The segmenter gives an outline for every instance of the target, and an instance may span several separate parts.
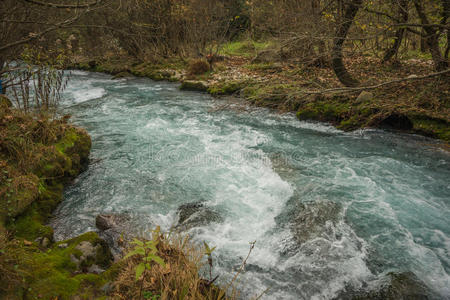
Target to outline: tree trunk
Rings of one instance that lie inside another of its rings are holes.
[[[435,67],[436,71],[441,71],[446,69],[448,65],[446,59],[442,55],[439,46],[439,31],[435,27],[429,26],[424,26],[423,29],[426,35],[426,43],[430,51]],[[424,12],[419,0],[414,0],[414,4],[418,15],[421,21],[422,25],[430,25],[427,17]]]
[[[399,28],[398,28],[395,34],[395,39],[394,43],[391,48],[390,48],[386,51],[382,61],[384,63],[388,61],[397,54],[404,36],[406,29],[407,28],[401,27]],[[407,23],[408,19],[408,0],[400,0],[398,3],[398,9],[399,21],[402,23]],[[394,6],[395,4],[396,0],[395,2],[394,0]]]
[[[332,52],[332,67],[334,71],[340,82],[346,86],[351,87],[356,86],[360,83],[353,78],[348,72],[343,62],[342,53],[342,48],[347,35],[349,30],[358,11],[361,5],[363,0],[349,0],[348,4],[345,6],[342,21],[338,26],[336,32]]]
[[[443,9],[441,25],[446,25],[450,16],[450,0],[443,0]],[[450,29],[447,29],[447,45],[444,54],[444,59],[448,61],[449,60],[450,46]]]

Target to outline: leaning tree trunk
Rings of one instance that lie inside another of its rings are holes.
[[[349,30],[358,11],[361,5],[363,0],[350,0],[348,4],[345,7],[344,14],[341,22],[338,26],[336,32],[336,36],[334,40],[332,51],[332,67],[336,75],[340,82],[346,86],[352,87],[358,85],[359,83],[357,80],[353,79],[347,70],[343,62],[342,51],[343,45]]]
[[[445,70],[448,66],[446,59],[442,56],[441,51],[439,45],[439,31],[435,27],[431,26],[425,13],[421,5],[419,0],[414,0],[414,4],[418,15],[420,19],[423,26],[423,29],[426,35],[426,42],[432,56],[433,62],[437,71],[441,71]]]
[[[388,61],[397,54],[404,36],[406,30],[407,29],[403,27],[399,27],[396,32],[395,35],[395,39],[394,43],[391,48],[387,49],[383,58],[382,61],[384,63]],[[400,0],[398,4],[398,8],[399,22],[402,23],[407,23],[408,19],[408,0]],[[395,2],[394,0],[394,6],[395,4],[396,0]]]
[[[447,25],[450,14],[450,0],[444,0],[442,1],[443,7],[442,19],[441,24],[443,25]],[[444,54],[444,59],[448,61],[449,60],[450,46],[450,29],[447,29],[447,45]]]

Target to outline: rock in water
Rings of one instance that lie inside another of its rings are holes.
[[[96,222],[96,227],[100,230],[99,234],[106,242],[110,248],[115,260],[119,260],[122,255],[124,243],[124,239],[128,239],[128,233],[131,232],[130,227],[130,218],[128,215],[120,214],[101,214],[96,217],[95,224]]]
[[[402,273],[388,273],[385,282],[380,285],[378,289],[367,291],[345,292],[334,299],[351,300],[419,300],[434,299],[435,297],[430,289],[412,272],[404,272]]]
[[[325,201],[319,201],[321,202],[305,203],[299,203],[295,209],[294,209],[290,227],[293,235],[296,241],[301,244],[311,239],[318,237],[327,232],[327,223],[334,226],[337,222],[341,208],[337,203]]]
[[[176,227],[184,230],[188,230],[195,227],[203,226],[207,225],[211,223],[219,223],[223,221],[223,219],[219,213],[199,202],[190,203],[181,205],[178,209],[178,214],[179,218],[178,223]]]
[[[115,229],[119,229],[124,226],[126,222],[128,222],[130,218],[128,216],[124,215],[103,214],[99,214],[96,218],[95,222],[98,229],[102,230]]]

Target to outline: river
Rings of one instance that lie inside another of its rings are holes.
[[[389,272],[412,272],[442,298],[450,298],[450,154],[440,149],[437,141],[418,136],[375,130],[343,132],[325,124],[298,121],[293,114],[279,114],[265,109],[245,107],[236,102],[215,99],[206,94],[180,91],[175,83],[157,82],[140,78],[112,80],[109,75],[74,70],[61,103],[62,112],[71,114],[74,123],[87,129],[93,140],[90,166],[65,192],[65,199],[56,211],[52,221],[57,239],[62,239],[95,229],[95,216],[101,213],[129,214],[136,234],[144,234],[157,224],[167,231],[177,224],[180,205],[196,203],[205,219],[190,225],[188,231],[196,242],[206,241],[211,247],[215,245],[213,273],[219,275],[222,283],[230,279],[249,249],[249,242],[257,241],[239,284],[243,298],[249,299],[270,287],[265,299],[333,299],[345,290],[355,290],[375,284]]]

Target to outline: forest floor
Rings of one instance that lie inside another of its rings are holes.
[[[405,59],[391,63],[382,64],[379,58],[371,56],[350,56],[345,59],[345,63],[351,74],[361,82],[360,86],[367,87],[399,79],[407,79],[375,88],[352,90],[339,90],[342,86],[329,66],[306,66],[293,60],[281,60],[258,44],[250,42],[237,42],[228,45],[220,52],[219,61],[214,63],[211,70],[193,74],[189,70],[198,59],[167,59],[156,62],[139,62],[126,57],[112,56],[108,59],[78,59],[74,65],[76,68],[109,73],[118,77],[130,75],[148,77],[157,80],[181,81],[183,89],[206,91],[214,96],[234,95],[252,104],[272,108],[284,112],[296,112],[300,120],[314,120],[328,122],[343,130],[354,130],[360,128],[387,128],[414,133],[450,141],[450,74],[421,79],[415,78],[434,73],[432,61],[426,58],[414,59]]]

